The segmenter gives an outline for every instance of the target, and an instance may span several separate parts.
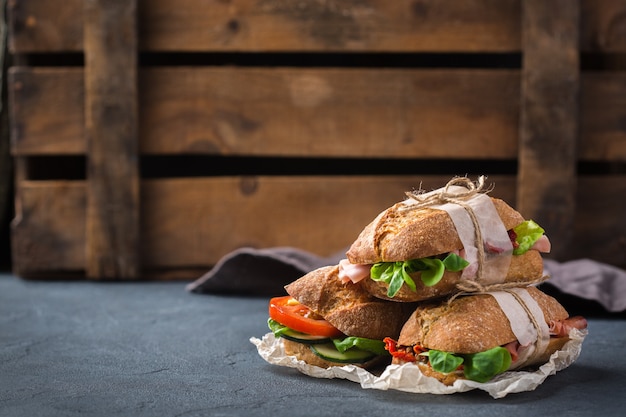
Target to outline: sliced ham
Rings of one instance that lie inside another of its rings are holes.
[[[570,331],[574,328],[582,330],[587,328],[587,321],[584,317],[580,316],[574,316],[561,321],[554,321],[549,324],[550,334],[556,337],[564,337],[568,336]]]
[[[546,235],[542,235],[533,245],[531,248],[532,250],[536,250],[543,253],[549,253],[551,250],[551,243],[549,239]]]
[[[503,347],[508,350],[511,355],[511,359],[513,363],[514,362],[517,361],[518,357],[519,356],[518,351],[520,347],[520,343],[516,340],[505,345]]]
[[[339,271],[338,275],[343,284],[349,282],[356,283],[370,276],[371,265],[359,264],[352,264],[346,259],[344,259],[339,262]]]

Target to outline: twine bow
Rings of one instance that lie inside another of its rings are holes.
[[[406,208],[409,209],[416,209],[449,203],[456,204],[464,208],[470,217],[474,227],[475,246],[478,253],[478,262],[476,276],[474,280],[463,279],[457,286],[462,285],[464,291],[473,288],[480,287],[479,281],[481,280],[485,259],[485,251],[482,234],[477,217],[472,208],[466,201],[479,193],[483,192],[485,180],[485,176],[480,176],[475,184],[468,177],[456,177],[449,181],[446,186],[437,191],[425,194],[419,191],[406,192],[407,197],[416,201]],[[452,191],[450,188],[454,186],[458,186]],[[458,189],[458,187],[463,187],[466,191]]]
[[[466,208],[465,200],[466,200],[483,191],[485,180],[485,176],[480,176],[475,184],[468,177],[456,177],[449,181],[445,187],[430,193],[424,193],[420,190],[416,191],[410,191],[405,193],[408,197],[416,202],[411,204],[407,209],[416,209],[448,203],[458,204]],[[467,191],[462,191],[457,188],[454,192],[449,190],[454,186],[466,188]],[[487,190],[483,192],[488,192],[491,190]],[[468,211],[472,211],[470,207]]]

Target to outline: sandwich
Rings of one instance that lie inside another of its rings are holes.
[[[554,352],[561,350],[569,338],[570,331],[574,328],[582,330],[588,326],[584,317],[570,317],[567,311],[553,298],[533,286],[481,294],[476,294],[453,297],[449,301],[420,303],[403,327],[398,339],[388,338],[384,340],[395,364],[414,363],[425,376],[433,377],[446,385],[451,385],[460,378],[483,382],[487,382],[499,374],[509,370],[518,370],[546,363]]]
[[[502,200],[490,197],[482,191],[484,178],[480,177],[478,187],[466,178],[454,178],[446,187],[427,193],[407,193],[409,198],[390,207],[382,212],[362,231],[346,253],[346,259],[340,261],[340,278],[345,282],[359,282],[371,294],[379,298],[403,302],[416,302],[449,295],[460,290],[470,291],[483,291],[491,285],[517,286],[540,282],[544,279],[541,253],[550,252],[550,242],[541,227],[532,220],[528,220]]]
[[[409,304],[392,303],[372,296],[359,285],[345,284],[338,278],[338,264],[313,270],[285,287],[288,295],[271,298],[269,305],[269,315],[268,326],[275,336],[281,338],[286,355],[295,357],[309,364],[323,368],[353,364],[368,370],[391,362],[391,356],[385,348],[384,338],[393,335],[398,336],[402,327],[415,306],[408,308]]]

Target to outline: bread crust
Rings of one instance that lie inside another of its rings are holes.
[[[346,253],[347,259],[354,264],[373,264],[379,262],[391,262],[415,259],[443,254],[464,248],[452,220],[448,213],[443,210],[428,208],[409,210],[402,210],[406,205],[402,203],[397,203],[378,215],[370,224],[365,227]],[[506,229],[510,230],[524,221],[524,217],[501,199],[491,198],[494,205]]]
[[[378,299],[367,292],[360,283],[342,283],[338,276],[339,267],[336,265],[319,268],[303,276],[285,287],[287,293],[325,319],[346,335],[381,340],[385,337],[397,337],[404,323],[415,307]]]
[[[516,340],[507,318],[494,297],[486,294],[477,294],[457,298],[450,302],[442,302],[438,304],[432,304],[420,305],[409,318],[401,331],[398,341],[399,345],[408,346],[419,345],[428,349],[433,349],[462,354],[468,354],[480,352],[499,346],[505,345]],[[536,301],[543,312],[546,323],[568,319],[568,313],[554,298],[533,287],[527,287],[528,293]]]
[[[451,303],[443,302],[439,304],[427,303],[419,306],[407,321],[398,339],[398,345],[405,346],[419,345],[428,349],[434,349],[459,354],[468,354],[481,352],[499,346],[505,345],[516,340],[506,316],[492,296],[485,294],[477,294],[454,299]],[[563,320],[569,317],[568,313],[557,300],[534,287],[527,287],[528,292],[542,310],[547,324],[553,321]],[[551,337],[544,353],[523,364],[523,368],[546,363],[554,352],[562,349],[570,337]],[[435,378],[446,385],[452,385],[458,378],[464,378],[462,370],[445,374],[434,371],[427,363],[415,363],[424,375]],[[405,363],[401,359],[394,358],[391,363],[398,364]]]
[[[445,271],[441,281],[435,285],[430,287],[424,286],[421,282],[421,272],[410,274],[416,284],[416,291],[411,290],[408,286],[403,285],[398,293],[393,298],[387,297],[388,284],[370,279],[363,280],[363,288],[372,295],[378,298],[400,302],[416,302],[448,295],[457,291],[457,285],[461,279],[462,272],[457,272]],[[512,255],[508,272],[503,281],[504,283],[519,282],[521,286],[525,283],[535,282],[543,276],[543,260],[540,253],[534,250],[530,250],[521,255]]]

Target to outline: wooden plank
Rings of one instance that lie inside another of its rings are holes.
[[[584,160],[595,161],[601,161],[626,162],[626,72],[613,72],[609,73],[591,73],[581,76],[581,104],[579,158]]]
[[[428,157],[469,158],[510,158],[516,156],[516,141],[519,87],[518,73],[513,71],[461,70],[305,69],[275,68],[270,69],[232,68],[197,69],[192,73],[184,69],[162,69],[158,71],[144,71],[141,86],[143,112],[140,127],[143,136],[142,151],[148,153],[198,153],[301,156]],[[176,141],[171,140],[171,132],[176,132]]]
[[[520,210],[526,217],[534,219],[551,233],[553,248],[551,256],[558,258],[564,256],[571,241],[575,211],[576,171],[578,134],[579,60],[578,48],[579,8],[578,2],[567,0],[528,0],[523,2],[524,60],[522,79],[520,142],[517,199]]]
[[[8,46],[12,53],[62,52],[78,52],[83,50],[83,0],[66,0],[59,2],[44,0],[10,0],[6,2],[7,8],[7,21],[9,29]]]
[[[229,251],[242,246],[264,247],[281,246],[294,246],[325,256],[343,249],[384,208],[404,198],[404,191],[422,187],[427,190],[442,187],[455,173],[448,176],[388,176],[263,177],[250,178],[234,177],[143,180],[141,188],[141,232],[142,266],[145,271],[170,271],[207,269]],[[13,237],[16,273],[23,276],[48,275],[61,270],[82,271],[86,264],[84,252],[87,190],[85,182],[23,181],[19,185],[19,208],[13,228]],[[513,177],[493,176],[488,181],[496,184],[493,194],[514,204],[515,182]]]
[[[580,0],[581,14],[581,39],[580,46],[581,50],[587,52],[622,53],[626,52],[626,1],[620,0]]]
[[[292,108],[291,99],[285,92],[274,106],[291,115],[289,120],[262,109],[262,103],[247,101],[232,94],[226,98],[235,115],[252,115],[263,131],[263,146],[257,144],[256,155],[270,155],[277,150],[284,154],[285,132],[280,122],[299,132],[298,136],[317,143],[316,156],[332,155],[335,148],[351,149],[350,154],[356,156],[380,153],[414,158],[448,155],[470,158],[472,154],[466,148],[476,148],[484,140],[494,140],[481,151],[484,158],[516,158],[519,109],[519,75],[507,73],[493,76],[462,71],[426,72],[422,70],[388,71],[378,75],[374,70],[351,70],[352,77],[338,77],[343,72],[293,69],[277,73],[243,69],[155,68],[139,72],[140,132],[140,148],[143,153],[219,153],[219,141],[214,138],[217,123],[228,126],[228,112],[211,111],[214,101],[222,100],[220,83],[239,84],[238,91],[262,91],[256,84],[265,85],[264,90],[287,90],[284,79],[296,79],[302,76],[332,80],[345,83],[334,90],[337,102],[346,103],[354,93],[361,98],[335,111],[316,110],[317,123],[311,123],[312,109]],[[75,68],[33,68],[17,67],[10,70],[8,83],[10,96],[12,150],[14,155],[85,154],[84,125],[84,92],[82,70]],[[581,74],[579,159],[613,162],[626,161],[626,131],[622,122],[626,109],[626,74],[618,72]],[[430,142],[428,147],[402,145],[400,130],[388,128],[408,123],[416,131],[415,136]],[[468,101],[473,93],[483,98],[482,88],[489,90],[487,104],[474,99],[483,114],[489,113],[489,119],[471,113],[475,103],[467,103],[455,93],[462,90]],[[402,102],[405,93],[400,90],[395,98],[384,92],[382,86],[399,85],[413,85],[409,105]],[[249,153],[248,141],[228,142],[229,155]],[[335,134],[341,141],[331,140],[310,129],[316,126],[336,126]],[[388,139],[365,150],[360,145],[362,137],[378,136]],[[301,147],[294,142],[290,151],[292,155],[315,156],[313,147]],[[388,100],[393,111],[376,114],[373,102]],[[455,136],[463,136],[462,149],[450,144]],[[368,123],[341,124],[343,119],[355,120],[359,116]],[[365,84],[378,78],[381,88],[371,88]],[[412,100],[414,117],[404,116]],[[452,114],[461,119],[449,124],[445,119]],[[447,143],[436,139],[446,135],[449,139]],[[278,100],[278,93],[268,93],[274,100]],[[177,132],[176,140],[171,140],[170,132]],[[251,136],[244,131],[240,139]],[[430,101],[436,102],[437,106],[429,106]]]
[[[246,179],[236,177],[150,180],[142,182],[142,241],[143,271],[153,277],[158,275],[170,278],[192,278],[207,269],[229,251],[239,246],[252,245],[257,247],[286,246],[300,247],[324,256],[337,252],[354,239],[356,233],[381,210],[401,198],[407,187],[417,187],[421,181],[425,190],[441,186],[450,177],[425,175],[418,177],[261,177]],[[20,276],[50,276],[60,271],[74,271],[80,273],[85,267],[85,252],[86,184],[80,181],[22,181],[19,186],[19,204],[12,230],[14,267]],[[580,177],[576,201],[577,210],[573,230],[573,240],[561,260],[587,258],[626,268],[626,225],[623,214],[626,210],[626,201],[614,197],[626,194],[626,175]],[[492,196],[500,197],[515,206],[516,182],[514,177],[492,176],[488,180],[497,184]],[[263,221],[257,221],[259,211],[264,211]],[[553,237],[552,230],[547,229],[548,236]],[[211,203],[222,198],[219,205]],[[313,199],[311,191],[318,194]]]
[[[626,201],[623,197],[626,192],[626,175],[608,175],[604,176],[580,177],[577,193],[576,205],[577,209],[573,226],[573,238],[567,248],[567,253],[563,253],[563,260],[585,259],[589,258],[626,269],[626,215]]]
[[[137,65],[136,2],[127,0],[94,0],[85,2],[85,131],[87,139],[87,178],[88,188],[86,225],[87,277],[95,279],[135,279],[139,273],[139,180],[137,124]]]
[[[431,0],[405,0],[390,2],[383,0],[336,2],[307,0],[296,3],[290,0],[242,0],[230,3],[216,2],[210,7],[198,7],[198,0],[182,0],[176,3],[157,1],[142,3],[142,19],[146,22],[141,31],[142,47],[148,50],[189,51],[369,51],[399,52],[488,51],[498,52],[519,50],[519,0],[480,0],[450,3]]]
[[[9,106],[11,122],[11,132],[12,154],[17,155],[84,154],[86,150],[84,104],[85,93],[83,73],[83,69],[53,68],[40,69],[24,67],[14,67],[9,69],[8,80]]]
[[[53,181],[37,182],[20,181],[16,189],[16,212],[11,227],[12,255],[12,268],[18,276],[28,276],[34,273],[46,273],[50,274],[61,271],[77,271],[85,269],[85,232],[86,188],[84,182]]]
[[[520,14],[523,0],[477,0],[470,2],[443,2],[435,0],[355,1],[344,4],[310,0],[294,3],[289,0],[238,0],[227,2],[214,1],[207,5],[204,0],[139,0],[140,32],[140,49],[146,51],[236,51],[241,52],[280,51],[370,51],[433,52],[496,52],[521,50]],[[46,0],[8,1],[11,52],[16,53],[82,51],[82,0],[65,0],[60,4]],[[626,2],[613,0],[581,0],[581,49],[586,52],[626,53],[625,19]]]
[[[515,158],[517,154],[517,134],[519,79],[517,71],[457,70],[399,70],[349,69],[154,68],[141,71],[139,77],[139,128],[141,153],[158,154],[185,154],[325,156],[425,158],[434,157],[467,158]],[[13,138],[15,155],[84,153],[86,145],[81,120],[82,75],[79,69],[16,69],[12,71],[12,100],[15,108]],[[46,86],[58,86],[58,90],[74,92],[56,95]]]
[[[389,2],[382,0],[339,2],[324,2],[316,0],[306,0],[295,3],[290,0],[236,0],[228,2],[197,0],[139,0],[140,36],[140,49],[148,51],[245,51],[249,52],[272,51],[394,51],[402,52],[487,51],[497,52],[519,50],[519,0],[477,0],[452,4],[433,0],[404,0]],[[67,0],[60,6],[47,0],[21,0],[9,2],[11,36],[10,45],[12,51],[18,53],[68,51],[80,51],[82,47],[82,0]]]

